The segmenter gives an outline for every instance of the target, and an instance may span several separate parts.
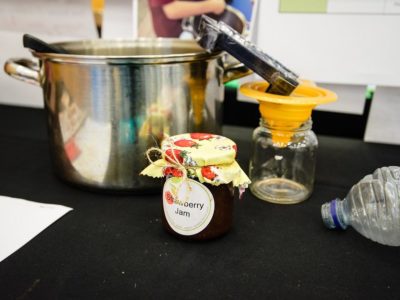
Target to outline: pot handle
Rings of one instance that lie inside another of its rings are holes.
[[[230,81],[244,77],[253,73],[253,71],[248,68],[242,63],[238,61],[235,58],[224,65],[224,71],[223,82],[226,83]]]
[[[4,65],[4,70],[8,75],[21,81],[30,83],[36,85],[40,85],[39,78],[39,67],[36,61],[24,58],[13,58],[6,61]]]

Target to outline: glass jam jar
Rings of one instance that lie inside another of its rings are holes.
[[[253,135],[253,149],[250,161],[249,176],[252,182],[250,186],[250,190],[256,197],[269,202],[281,204],[293,204],[306,200],[311,194],[313,189],[318,143],[316,136],[311,129],[312,125],[311,118],[296,129],[277,128],[267,122],[261,118],[259,127],[254,130]]]
[[[158,151],[163,158],[152,162],[141,174],[153,177],[164,177],[165,181],[162,196],[163,225],[166,231],[178,237],[188,240],[205,240],[218,237],[228,232],[232,225],[233,217],[234,188],[237,187],[242,191],[246,188],[250,181],[235,160],[237,147],[233,141],[225,137],[213,134],[203,133],[188,133],[169,137],[162,142],[161,149],[149,149],[148,154],[152,151]]]

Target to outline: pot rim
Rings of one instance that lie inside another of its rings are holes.
[[[148,54],[126,55],[106,55],[102,54],[98,55],[86,54],[70,54],[42,53],[31,50],[33,56],[43,60],[48,60],[56,62],[70,63],[122,64],[130,63],[131,64],[150,64],[173,63],[200,61],[211,59],[221,56],[222,51],[214,52],[210,53],[200,47],[195,40],[184,40],[176,38],[140,38],[136,39],[92,39],[52,43],[55,45],[71,51],[88,50],[97,48],[100,50],[112,47],[119,48],[130,47],[135,48],[146,47],[154,49],[173,49],[174,47],[178,49],[185,49],[185,51],[175,53],[161,54]]]

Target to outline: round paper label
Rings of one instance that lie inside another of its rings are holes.
[[[208,188],[204,185],[192,179],[187,179],[182,182],[182,178],[172,177],[165,182],[163,190],[163,206],[166,219],[171,228],[176,232],[182,235],[193,235],[198,233],[208,226],[214,213],[215,206],[213,196]]]

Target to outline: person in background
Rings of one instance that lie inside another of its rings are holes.
[[[154,31],[158,37],[179,37],[182,32],[181,22],[183,18],[187,18],[192,16],[210,13],[221,14],[225,8],[225,0],[207,0],[197,1],[175,0],[148,0],[152,16]]]

